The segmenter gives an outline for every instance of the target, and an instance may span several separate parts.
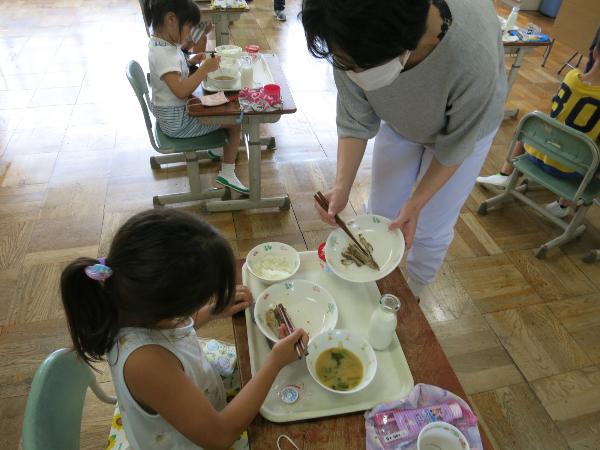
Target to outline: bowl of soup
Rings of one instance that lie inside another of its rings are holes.
[[[375,352],[369,343],[359,335],[346,330],[336,330],[326,331],[314,337],[309,344],[308,348],[309,354],[306,358],[308,370],[315,382],[328,391],[338,394],[351,394],[361,391],[371,383],[377,371],[377,360]]]
[[[222,67],[217,70],[208,73],[207,77],[209,81],[210,86],[219,89],[232,89],[236,84],[240,78],[240,71],[234,68]]]

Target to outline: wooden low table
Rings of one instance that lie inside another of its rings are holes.
[[[211,212],[240,210],[278,207],[282,209],[288,209],[290,204],[288,195],[267,198],[263,198],[261,192],[261,146],[265,145],[271,148],[275,148],[275,141],[273,137],[260,138],[260,123],[274,123],[280,120],[282,115],[295,113],[297,109],[283,72],[276,56],[272,54],[261,54],[268,65],[275,82],[281,89],[282,109],[270,112],[249,112],[241,115],[239,102],[235,100],[220,106],[206,107],[201,104],[199,98],[193,98],[188,101],[187,108],[187,114],[198,119],[201,123],[218,125],[237,124],[241,121],[243,136],[245,136],[248,155],[250,180],[249,185],[250,193],[247,199],[213,201],[206,204],[206,208]],[[199,87],[194,94],[200,96],[210,93]]]
[[[382,280],[377,282],[380,292],[393,294],[401,299],[402,306],[398,316],[397,334],[413,376],[415,384],[420,383],[435,385],[448,390],[468,401],[465,393],[428,322],[400,271],[396,270]],[[362,413],[358,413],[297,422],[280,424],[269,422],[258,414],[248,430],[251,447],[256,450],[271,449],[276,448],[275,441],[280,434],[288,434],[302,450],[352,450],[365,448],[365,434],[364,417]],[[233,325],[242,385],[246,384],[251,379],[251,370],[249,357],[246,322],[244,313],[233,316]],[[493,449],[483,429],[479,427],[485,449]],[[244,261],[238,261],[238,280],[241,280],[241,268]]]

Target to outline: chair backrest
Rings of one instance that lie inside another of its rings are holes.
[[[159,150],[153,135],[153,128],[149,110],[149,92],[145,74],[139,63],[133,60],[126,65],[126,75],[131,85],[140,104],[143,114],[148,134],[151,144],[154,149]]]
[[[563,165],[584,176],[589,173],[593,174],[597,169],[600,158],[598,147],[590,137],[538,111],[535,111],[524,116],[517,129],[515,139],[530,145],[543,154]]]
[[[63,348],[52,353],[44,360],[37,370],[32,382],[27,401],[22,432],[22,450],[45,450],[49,449],[72,450],[80,450],[80,431],[83,408],[87,389],[95,380],[93,372],[77,355],[74,351]]]

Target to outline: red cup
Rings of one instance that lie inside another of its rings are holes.
[[[251,55],[259,53],[260,49],[259,45],[251,44],[246,46],[245,47],[245,51]]]
[[[267,84],[263,86],[263,90],[264,94],[272,98],[275,104],[280,103],[281,99],[280,86],[276,84]]]

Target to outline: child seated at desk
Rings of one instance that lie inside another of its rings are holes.
[[[235,397],[227,404],[223,382],[200,348],[195,330],[216,318],[229,317],[251,305],[252,299],[248,288],[235,285],[235,262],[230,245],[215,229],[195,216],[171,209],[154,209],[134,215],[117,231],[106,258],[79,258],[66,267],[61,278],[61,293],[74,349],[83,361],[89,363],[104,360],[109,362],[127,441],[133,450],[168,450],[229,449],[255,417],[280,370],[298,359],[294,346],[301,340],[307,345],[308,337],[305,331],[298,328],[275,344],[261,367]]]
[[[600,27],[595,38],[593,53],[593,63],[590,70],[584,73],[578,69],[574,69],[567,73],[557,93],[552,99],[552,106],[551,117],[579,131],[585,133],[598,143],[600,139]],[[582,179],[581,175],[564,166],[539,152],[531,146],[518,142],[511,153],[513,158],[521,154],[525,151],[532,160],[546,172],[556,177]],[[494,175],[478,177],[477,183],[498,188],[504,188],[508,185],[509,177],[513,169],[512,163],[505,161],[499,173]],[[546,205],[546,209],[556,217],[563,218],[568,214],[568,203],[562,199]]]
[[[195,118],[188,116],[186,112],[186,101],[198,87],[209,73],[219,69],[220,57],[205,58],[204,53],[200,53],[186,61],[181,49],[182,44],[189,42],[192,29],[200,23],[200,9],[190,0],[147,0],[143,8],[146,21],[152,29],[149,45],[150,86],[152,91],[151,109],[162,132],[171,138],[189,138],[205,135],[222,127],[202,124]],[[228,143],[223,150],[223,162],[216,180],[219,184],[243,194],[249,193],[249,189],[236,177],[235,164],[240,139],[241,129],[239,125],[223,125],[228,135]],[[201,65],[193,74],[189,74],[188,62]],[[196,51],[205,50],[206,39],[203,39],[204,49],[195,46]]]

